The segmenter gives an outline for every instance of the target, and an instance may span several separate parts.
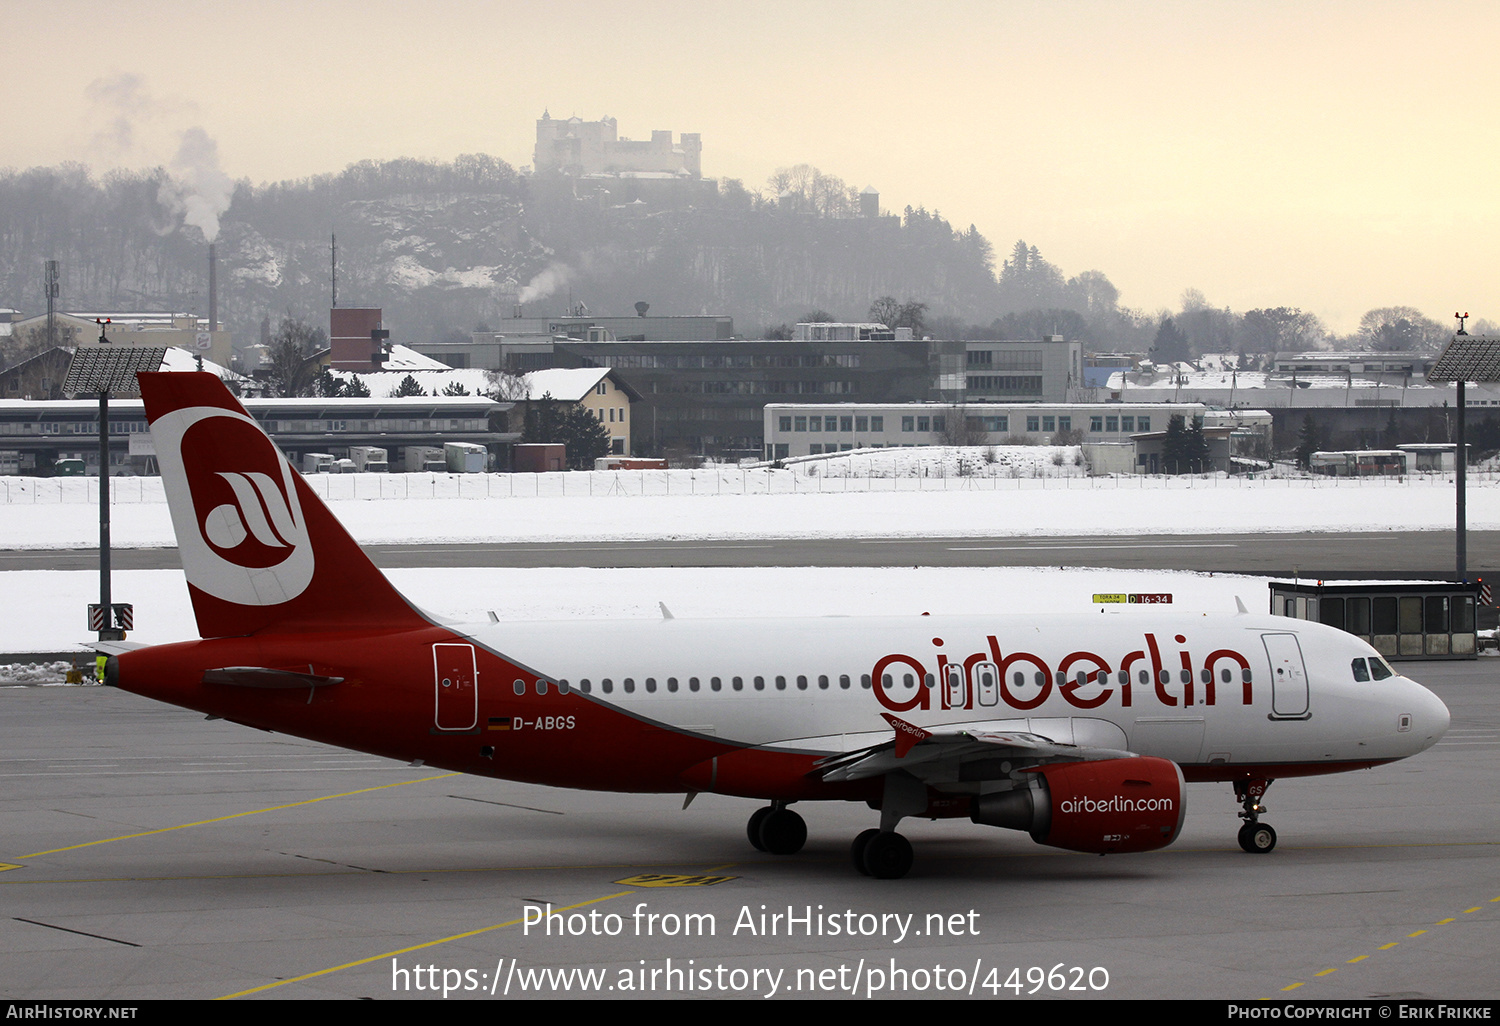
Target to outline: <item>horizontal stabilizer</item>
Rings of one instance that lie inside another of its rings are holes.
[[[205,670],[202,677],[202,683],[266,689],[316,688],[341,683],[345,678],[323,676],[287,670],[258,667],[227,667]]]

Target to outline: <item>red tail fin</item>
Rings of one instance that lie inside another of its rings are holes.
[[[204,638],[253,634],[273,626],[284,632],[358,628],[391,629],[426,626],[427,622],[400,596],[217,377],[210,373],[140,373],[141,393],[154,440],[166,494],[200,632]]]

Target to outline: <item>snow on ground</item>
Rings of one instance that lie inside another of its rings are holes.
[[[614,569],[558,568],[434,568],[386,570],[387,578],[420,608],[465,622],[487,622],[490,610],[502,621],[632,618],[647,622],[661,618],[658,603],[665,603],[676,618],[688,618],[1007,613],[1049,614],[1098,612],[1091,599],[1095,593],[1170,592],[1175,610],[1234,613],[1237,595],[1249,610],[1267,609],[1268,593],[1264,579],[1227,575],[1132,570],[976,567],[972,568],[648,568]],[[86,605],[98,599],[98,576],[92,571],[0,571],[0,653],[80,651],[87,640]],[[112,574],[114,601],[134,603],[136,628],[129,640],[153,644],[196,638],[197,634],[183,574],[173,570],[134,570]],[[1109,605],[1101,615],[1148,615],[1154,607]]]
[[[593,473],[534,475],[320,475],[309,479],[357,540],[364,544],[523,542],[668,539],[971,537],[1328,531],[1450,530],[1454,520],[1453,484],[1435,478],[1290,480],[1215,476],[1204,478],[926,478],[846,479],[729,469],[696,471]],[[97,501],[89,499],[91,479],[51,480],[67,493],[14,490],[10,503],[0,502],[0,548],[90,548],[98,544]],[[174,546],[175,539],[156,479],[122,479],[139,499],[116,502],[111,508],[112,544],[121,548]],[[1500,482],[1472,482],[1468,492],[1468,524],[1472,530],[1500,530]],[[743,494],[756,480],[796,491]]]

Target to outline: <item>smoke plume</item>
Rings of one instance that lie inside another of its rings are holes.
[[[213,242],[218,235],[220,216],[229,208],[235,184],[220,167],[216,142],[200,127],[193,127],[182,132],[180,146],[173,160],[171,177],[163,181],[158,191],[158,200],[182,217],[184,223],[199,227],[208,242]]]
[[[571,268],[560,262],[553,262],[538,274],[519,291],[517,301],[522,304],[545,298],[569,284],[577,276]]]

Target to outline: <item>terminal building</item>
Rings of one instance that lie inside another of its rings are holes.
[[[1067,403],[1078,390],[1082,364],[1081,344],[1055,335],[1033,340],[971,341],[902,339],[881,324],[798,325],[799,340],[577,338],[546,334],[494,339],[476,333],[468,364],[523,373],[553,367],[610,367],[641,399],[632,417],[632,452],[648,455],[675,452],[733,458],[761,458],[765,450],[765,407],[768,402],[792,404],[949,402],[960,404]],[[447,345],[415,347],[455,367],[465,360]]]
[[[483,444],[504,466],[507,444],[518,440],[519,434],[508,430],[507,415],[514,404],[470,397],[243,399],[244,406],[297,467],[307,451],[346,457],[352,447],[376,446],[389,450],[394,465],[398,448],[411,446],[442,446],[446,441]],[[38,401],[0,398],[0,473],[50,476],[59,460],[82,460],[89,475],[98,475],[99,403],[93,399]],[[142,401],[121,399],[110,402],[110,475],[148,474],[157,471]]]

